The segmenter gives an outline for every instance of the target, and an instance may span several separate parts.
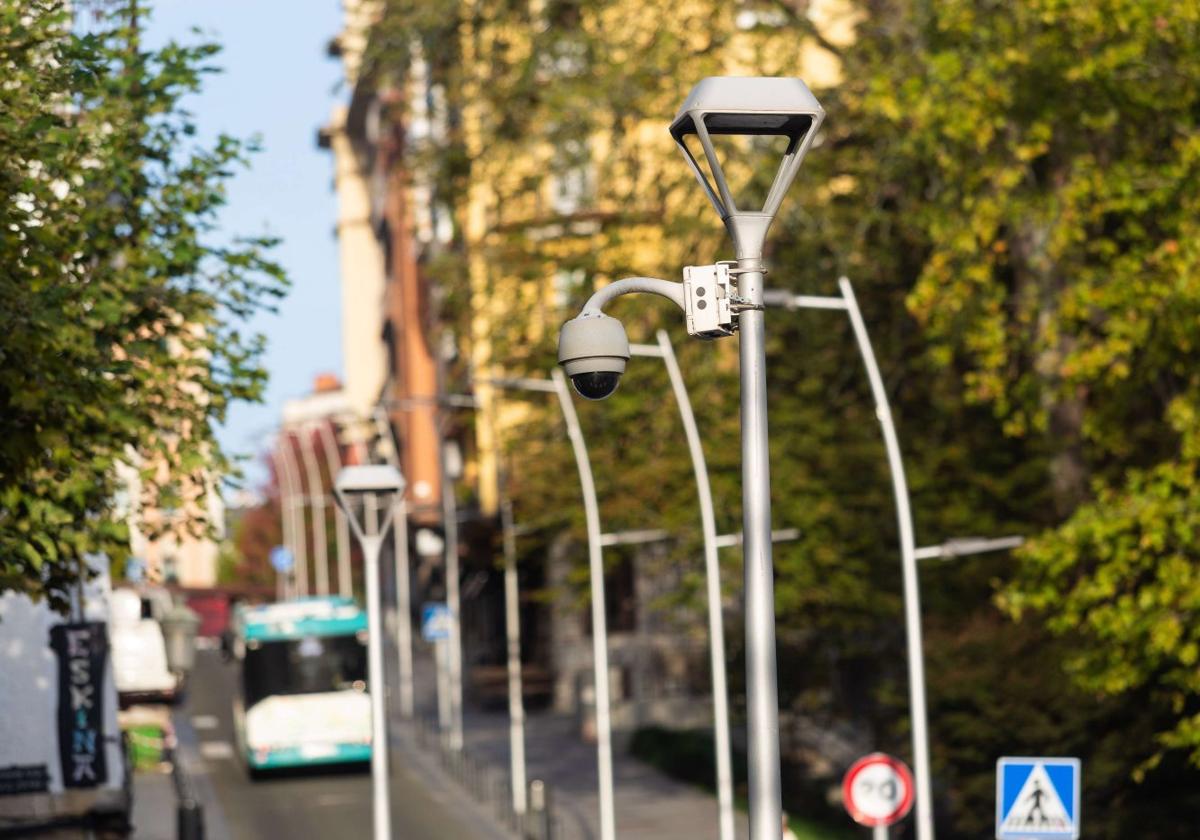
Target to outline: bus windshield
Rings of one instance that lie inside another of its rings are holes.
[[[316,693],[365,688],[367,651],[366,642],[353,635],[311,636],[298,639],[270,641],[255,641],[247,644],[243,666],[244,699],[247,708],[270,696]]]

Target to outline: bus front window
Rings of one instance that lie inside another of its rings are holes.
[[[259,642],[247,644],[243,667],[245,704],[247,708],[269,696],[333,692],[365,686],[367,650],[365,643],[355,635],[319,637],[313,636],[292,640]]]

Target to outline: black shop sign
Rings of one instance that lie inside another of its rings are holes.
[[[102,621],[55,625],[50,632],[52,648],[59,658],[59,687],[57,717],[63,784],[67,788],[88,788],[102,785],[107,779],[105,756],[103,691],[108,644],[106,626]]]

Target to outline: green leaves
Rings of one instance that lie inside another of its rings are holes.
[[[215,243],[216,214],[224,202],[223,183],[245,159],[243,144],[225,136],[209,149],[190,142],[192,123],[179,98],[197,89],[216,45],[168,45],[157,51],[139,51],[123,12],[100,19],[86,37],[73,33],[64,3],[0,0],[0,64],[7,82],[0,89],[0,336],[0,538],[0,587],[47,595],[57,606],[79,573],[82,553],[104,551],[117,560],[129,551],[124,515],[131,502],[156,507],[177,506],[178,514],[160,527],[184,531],[203,526],[204,495],[229,466],[211,431],[231,399],[257,397],[265,374],[258,366],[259,337],[244,335],[236,325],[285,288],[281,270],[267,258],[268,240]],[[123,463],[144,469],[137,500],[116,473]]]

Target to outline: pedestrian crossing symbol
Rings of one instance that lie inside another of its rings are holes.
[[[1078,838],[1080,834],[1080,760],[1073,758],[1049,758],[1003,757],[997,763],[997,802],[996,837],[1000,840],[1015,838],[1030,840],[1037,838]]]

